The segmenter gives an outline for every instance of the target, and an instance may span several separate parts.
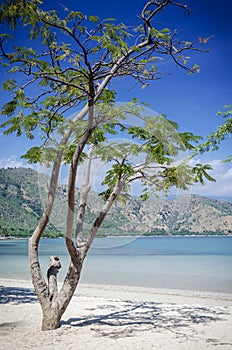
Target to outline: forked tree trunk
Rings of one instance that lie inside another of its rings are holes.
[[[63,286],[60,291],[58,291],[57,280],[57,274],[61,266],[58,256],[51,256],[47,274],[48,282],[46,283],[41,270],[39,262],[37,245],[30,240],[29,245],[29,252],[31,271],[33,285],[42,309],[42,326],[41,328],[43,331],[54,330],[60,327],[60,320],[68,305],[75,291],[79,281],[83,262],[77,253],[78,258],[78,262],[75,267],[71,261]]]
[[[49,295],[50,303],[48,303],[46,307],[42,307],[43,314],[42,323],[42,330],[48,331],[49,330],[54,330],[60,327],[60,322],[61,318],[70,302],[78,284],[80,277],[82,266],[82,262],[80,261],[76,268],[71,261],[64,283],[60,291],[53,287],[57,286],[57,281],[54,275],[52,275],[52,289],[49,282]],[[48,270],[48,276],[49,274],[50,267]],[[49,279],[50,282],[51,275]]]

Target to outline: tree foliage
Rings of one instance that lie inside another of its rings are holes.
[[[42,1],[6,1],[0,7],[0,16],[2,23],[6,22],[12,29],[17,29],[17,21],[21,20],[30,37],[29,46],[21,47],[15,46],[13,51],[6,51],[5,43],[10,41],[9,33],[1,35],[2,62],[10,67],[10,73],[22,73],[26,78],[26,82],[18,81],[10,77],[4,84],[4,89],[12,93],[13,99],[5,104],[1,114],[11,117],[2,125],[6,128],[6,133],[16,132],[18,136],[24,131],[29,138],[33,138],[34,132],[38,128],[48,134],[56,129],[64,119],[65,112],[80,106],[87,100],[96,101],[100,98],[106,102],[114,99],[115,92],[106,88],[106,84],[116,77],[131,76],[144,87],[152,80],[161,78],[158,62],[167,55],[171,56],[175,63],[189,72],[197,71],[196,66],[190,67],[187,64],[189,56],[185,53],[191,50],[202,50],[203,41],[198,38],[195,42],[183,41],[178,40],[178,33],[167,28],[159,29],[153,26],[153,18],[166,6],[173,1],[148,2],[141,13],[142,21],[141,25],[131,28],[112,19],[102,20],[95,16],[86,16],[78,11],[69,11],[67,15],[61,17],[57,11],[44,11]],[[40,90],[36,96],[30,94],[35,88]],[[37,49],[38,38],[40,42],[39,53]]]
[[[218,127],[216,131],[211,133],[207,138],[207,141],[203,143],[197,147],[197,151],[200,153],[211,151],[215,151],[219,149],[220,144],[229,137],[231,136],[232,132],[232,104],[224,106],[225,111],[220,111],[216,114],[219,116],[223,116],[224,119],[226,119],[224,123]],[[224,162],[228,162],[232,161],[232,155],[230,155],[224,161]]]

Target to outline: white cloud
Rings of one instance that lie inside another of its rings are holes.
[[[214,169],[209,172],[209,173],[214,179],[215,177],[216,182],[211,182],[207,181],[203,186],[199,184],[195,185],[192,189],[192,193],[207,196],[231,197],[232,197],[232,163],[222,163],[222,161],[218,159],[215,159],[207,163],[209,163],[212,167]]]
[[[21,160],[18,160],[16,156],[14,155],[13,155],[8,158],[4,158],[0,159],[0,168],[14,168],[25,167],[26,165],[25,161]]]

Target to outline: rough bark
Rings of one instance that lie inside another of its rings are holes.
[[[50,262],[49,267],[47,272],[48,284],[48,296],[50,303],[51,304],[47,303],[47,307],[43,310],[42,329],[43,330],[52,330],[58,328],[60,324],[60,320],[61,316],[59,308],[59,305],[56,300],[57,298],[58,293],[57,278],[57,274],[61,266],[59,259],[57,256],[51,256],[50,258]]]
[[[53,305],[47,308],[46,311],[43,311],[42,325],[41,330],[44,331],[54,330],[60,327],[60,321],[62,316],[59,311],[58,304],[54,305],[53,303]]]
[[[80,254],[78,254],[78,262],[76,266],[75,267],[71,261],[70,263],[67,274],[62,287],[58,295],[58,299],[61,316],[62,316],[66,309],[75,291],[79,281],[81,273],[83,261],[80,257]]]
[[[58,274],[60,267],[61,269],[61,264],[58,256],[51,256],[50,258],[50,262],[47,273],[48,282],[48,286],[49,300],[51,301],[56,299],[58,294],[57,279],[57,272]]]
[[[31,238],[29,241],[29,253],[31,272],[33,285],[34,285],[37,296],[39,301],[41,305],[42,310],[46,309],[48,301],[49,301],[48,296],[48,286],[43,276],[39,262],[38,255],[38,243],[37,243]]]

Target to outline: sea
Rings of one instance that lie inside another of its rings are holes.
[[[84,262],[80,283],[91,284],[104,284],[146,287],[224,293],[232,293],[232,236],[183,237],[164,236],[160,237],[114,237],[96,238]],[[28,259],[28,239],[19,240],[0,240],[0,278],[19,279],[25,280],[30,279],[30,273]],[[50,255],[59,255],[62,267],[58,275],[58,282],[63,280],[69,264],[69,258],[63,238],[57,239],[42,239],[39,247],[40,263],[45,276]]]

